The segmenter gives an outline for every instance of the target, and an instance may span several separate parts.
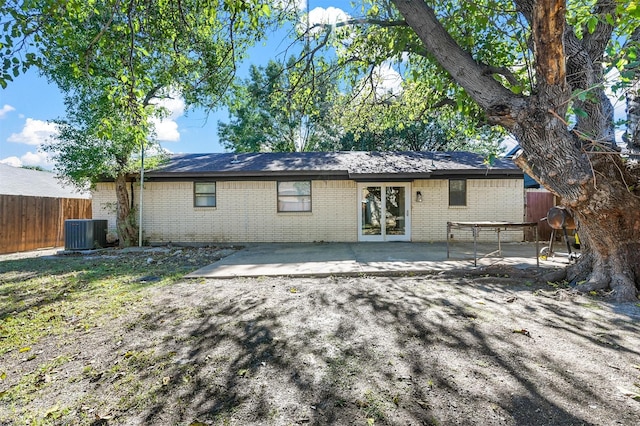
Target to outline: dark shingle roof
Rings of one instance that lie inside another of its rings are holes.
[[[344,151],[338,152],[266,153],[249,153],[243,154],[221,153],[199,154],[179,154],[171,155],[168,161],[160,167],[146,174],[149,178],[234,177],[257,177],[314,176],[332,178],[370,179],[378,178],[391,179],[424,178],[447,175],[499,175],[522,176],[522,172],[509,160],[497,159],[489,168],[485,163],[485,158],[479,154],[467,152],[373,152]]]
[[[16,195],[57,198],[90,198],[89,194],[79,193],[74,187],[62,185],[54,173],[14,167],[4,164],[0,164],[0,194],[7,195]]]

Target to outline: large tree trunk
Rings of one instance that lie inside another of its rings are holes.
[[[529,97],[513,94],[492,77],[488,66],[479,63],[457,45],[440,23],[431,7],[422,0],[393,0],[399,10],[433,56],[486,112],[489,121],[509,129],[521,145],[522,154],[515,162],[545,187],[558,195],[571,210],[578,222],[581,239],[587,246],[574,275],[578,290],[611,289],[615,299],[621,301],[636,300],[640,283],[640,204],[638,180],[630,175],[617,152],[612,149],[611,114],[610,104],[597,84],[602,83],[602,57],[613,28],[603,19],[593,32],[578,40],[565,23],[566,6],[564,0],[516,0],[517,7],[531,25],[536,63],[535,89]],[[572,90],[594,90],[597,100],[580,102],[577,106],[586,112],[586,117],[579,117],[575,126],[571,128],[566,118]],[[594,13],[615,15],[615,2],[603,0],[596,5]]]
[[[627,123],[627,130],[624,138],[627,143],[627,147],[631,153],[631,157],[637,162],[640,158],[640,69],[636,69],[635,76],[631,86],[628,90],[626,95]],[[640,46],[640,25],[634,32],[629,42]]]
[[[518,4],[531,7],[532,32],[536,56],[537,95],[530,98],[524,117],[520,116],[512,130],[522,145],[525,155],[517,163],[525,168],[534,170],[534,177],[562,198],[564,204],[571,208],[578,222],[580,234],[587,247],[573,278],[575,282],[585,282],[577,286],[577,290],[611,289],[615,299],[621,301],[636,301],[640,282],[640,201],[635,191],[636,179],[629,174],[615,148],[612,106],[600,85],[603,80],[603,68],[601,63],[606,45],[613,28],[605,23],[600,23],[594,32],[580,41],[576,39],[572,30],[565,25],[566,6],[564,0],[538,0],[534,2],[523,0]],[[596,100],[574,101],[574,106],[584,110],[587,115],[578,117],[576,127],[570,128],[564,119],[571,99],[571,92],[577,89],[594,91]],[[615,2],[600,2],[593,12],[600,14],[610,13]],[[570,52],[568,59],[565,50]]]
[[[138,232],[135,223],[135,218],[130,206],[130,200],[127,188],[126,174],[120,174],[116,177],[115,184],[117,203],[116,228],[117,226],[120,247],[129,247],[135,245],[137,241]]]
[[[513,129],[527,156],[522,155],[515,160],[517,164],[562,198],[564,204],[570,208],[578,223],[580,236],[585,252],[571,276],[572,282],[581,284],[576,287],[579,292],[610,288],[616,301],[636,301],[640,279],[640,199],[632,186],[635,181],[628,173],[619,156],[607,151],[588,151],[576,143],[576,139],[556,117],[532,107],[529,112],[531,119]],[[544,140],[553,140],[554,144],[546,144]]]

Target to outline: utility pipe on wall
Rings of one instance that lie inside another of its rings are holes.
[[[139,247],[142,247],[143,243],[142,235],[143,233],[143,198],[144,176],[144,142],[141,145],[141,159],[140,182],[140,190],[139,213]]]

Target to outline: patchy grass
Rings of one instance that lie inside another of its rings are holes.
[[[373,391],[369,389],[364,392],[363,398],[356,400],[356,405],[361,409],[364,414],[368,424],[374,424],[375,421],[382,421],[385,417],[385,412],[387,409],[386,405],[381,396],[378,395]]]
[[[35,412],[22,409],[53,381],[57,380],[56,374],[76,359],[76,354],[65,353],[65,347],[77,338],[143,306],[145,302],[144,291],[151,287],[161,287],[177,282],[188,272],[217,260],[221,257],[215,250],[191,249],[178,249],[143,252],[125,252],[114,250],[86,256],[72,255],[0,261],[0,357],[12,358],[24,368],[9,372],[4,362],[0,365],[0,404],[8,407],[8,413],[0,413],[0,424],[21,419],[22,424],[53,424],[74,410],[59,404],[53,404]],[[90,365],[84,366],[79,374],[67,378],[70,384],[85,379],[92,383],[107,378],[112,381],[115,389],[121,388],[119,409],[126,410],[148,403],[169,379],[158,378],[158,385],[142,389],[138,383],[136,372],[143,370],[162,370],[171,359],[172,354],[158,354],[148,351],[130,351],[124,353],[120,362],[103,372]],[[55,342],[59,354],[40,347],[44,339]],[[95,412],[79,413],[79,417],[94,420],[102,418]]]
[[[18,403],[23,404],[32,400],[36,394],[36,391],[48,385],[53,380],[52,375],[56,368],[66,363],[71,359],[67,356],[59,356],[49,361],[41,364],[32,372],[25,375],[20,378],[19,382],[8,390],[1,393],[0,397],[5,400],[11,403]]]
[[[65,336],[72,330],[87,330],[110,318],[119,316],[131,306],[141,300],[140,289],[151,285],[160,286],[172,283],[180,279],[186,272],[175,272],[166,264],[149,264],[139,256],[133,259],[122,258],[106,259],[92,256],[88,257],[66,257],[58,259],[28,259],[3,263],[0,281],[0,355],[13,350],[24,350],[31,347],[44,336]],[[160,280],[145,283],[139,281],[142,276],[155,275]]]

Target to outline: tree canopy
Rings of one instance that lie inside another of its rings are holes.
[[[130,245],[137,237],[126,186],[126,174],[132,171],[134,153],[143,151],[155,143],[150,118],[162,116],[164,112],[157,102],[164,97],[180,96],[188,107],[196,106],[211,109],[217,106],[234,78],[237,62],[243,57],[246,47],[262,37],[263,29],[272,22],[270,6],[256,0],[248,1],[225,0],[221,1],[171,0],[128,1],[118,0],[66,1],[46,0],[38,2],[10,0],[0,8],[5,36],[1,46],[6,53],[0,82],[3,86],[14,77],[31,66],[37,66],[40,72],[64,92],[67,116],[59,121],[60,136],[48,149],[53,152],[59,172],[80,186],[94,182],[99,177],[111,177],[115,180],[118,200],[118,228],[121,244]]]
[[[443,0],[371,0],[363,3],[362,18],[348,18],[338,24],[319,23],[308,29],[316,45],[307,52],[310,57],[325,48],[335,49],[338,63],[351,72],[354,83],[364,76],[371,79],[376,69],[387,62],[403,73],[404,82],[420,82],[432,91],[419,101],[424,105],[456,104],[457,111],[473,117],[480,111],[487,123],[500,126],[517,140],[521,148],[516,164],[562,200],[562,204],[570,208],[580,225],[580,235],[586,243],[585,253],[566,277],[584,291],[607,289],[619,300],[635,300],[640,283],[640,183],[637,170],[625,163],[616,148],[613,106],[607,94],[612,69],[619,74],[618,86],[632,83],[637,67],[637,43],[630,42],[638,26],[640,11],[636,1],[611,0],[566,1],[562,0],[481,0],[470,2]]]
[[[430,98],[433,92],[426,82],[408,81],[397,87],[395,93],[383,84],[370,84],[364,76],[354,88],[343,84],[346,70],[321,58],[315,60],[313,64],[306,64],[291,57],[286,65],[271,60],[266,67],[251,66],[250,76],[235,85],[230,96],[229,109],[230,123],[218,122],[218,134],[225,149],[238,152],[281,151],[279,152],[354,150],[379,151],[466,150],[495,154],[505,133],[482,122],[482,115],[469,116],[461,112],[453,101],[435,106]]]
[[[292,57],[286,66],[273,60],[265,67],[251,66],[249,77],[236,84],[230,95],[229,109],[230,123],[218,122],[218,131],[222,144],[226,149],[237,152],[277,151],[282,152],[335,150],[338,146],[339,133],[331,117],[331,107],[338,94],[337,86],[329,79],[327,74],[320,73],[316,76],[304,69],[300,69]]]

